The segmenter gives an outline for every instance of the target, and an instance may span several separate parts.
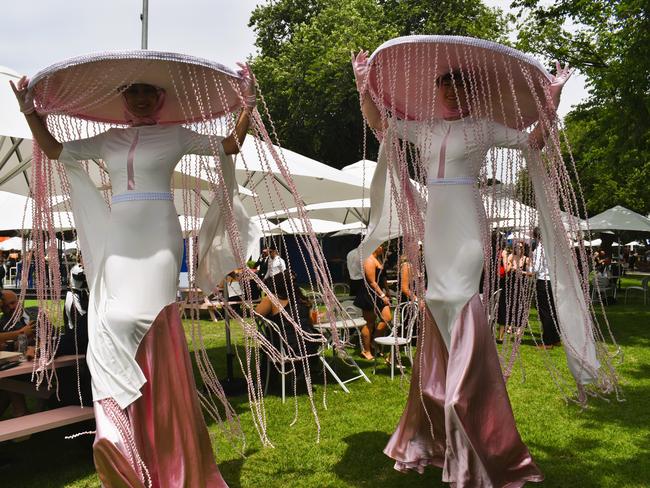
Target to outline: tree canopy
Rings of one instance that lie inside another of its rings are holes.
[[[650,212],[650,58],[647,53],[650,42],[650,21],[647,1],[639,0],[556,0],[551,4],[534,0],[516,0],[512,5],[520,9],[520,18],[524,20],[518,35],[518,47],[526,51],[541,54],[547,58],[567,61],[587,75],[590,96],[588,100],[568,115],[565,121],[567,134],[583,188],[589,214],[596,214],[619,203],[645,215]]]
[[[336,167],[356,161],[363,156],[363,121],[350,63],[350,53],[363,48],[372,51],[383,42],[396,36],[414,34],[446,34],[474,36],[506,43],[510,19],[498,9],[489,8],[479,0],[443,0],[435,2],[420,0],[276,0],[255,8],[250,20],[259,52],[253,65],[281,141],[287,147]],[[587,76],[590,98],[566,117],[565,122],[571,153],[567,150],[567,161],[574,161],[582,182],[588,212],[593,214],[619,203],[641,213],[650,213],[650,130],[650,58],[646,55],[650,37],[648,0],[552,0],[514,0],[512,5],[519,13],[517,47],[550,60],[567,61]],[[375,157],[376,142],[368,137],[369,157]]]
[[[480,0],[445,0],[438,2],[415,0],[278,0],[255,8],[249,23],[254,28],[259,55],[253,60],[253,67],[262,89],[280,139],[284,146],[335,167],[341,167],[361,159],[363,155],[363,123],[350,62],[351,51],[373,50],[386,40],[402,35],[426,33],[468,35],[503,41],[506,33],[506,19],[500,11],[484,6]],[[375,141],[368,137],[369,147],[375,148]]]

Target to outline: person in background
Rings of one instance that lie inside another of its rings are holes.
[[[18,306],[18,297],[15,292],[8,290],[3,290],[0,294],[1,298],[0,309],[2,312],[0,319],[0,343],[10,340],[15,340],[19,334],[24,333],[31,339],[33,335],[32,325],[33,319],[29,312],[24,308],[14,324],[11,323],[14,313]]]
[[[357,264],[360,259],[357,249],[353,249],[346,255],[347,268],[349,276],[350,295],[355,297],[363,284],[363,272]]]
[[[65,305],[65,320],[66,328],[57,351],[57,355],[74,354],[86,354],[88,342],[88,318],[87,314],[89,301],[88,283],[87,282],[81,254],[77,256],[77,262],[70,270],[69,288],[66,294]]]
[[[231,302],[232,306],[234,310],[237,314],[241,315],[241,303],[244,297],[244,293],[240,283],[241,269],[235,269],[227,275],[225,280],[225,284],[227,288],[228,298],[228,302]],[[232,302],[240,302],[233,305]]]
[[[315,357],[321,344],[322,337],[313,326],[311,315],[311,303],[296,284],[293,274],[288,270],[283,270],[270,278],[264,283],[280,304],[279,308],[269,295],[264,296],[255,309],[255,313],[266,318],[277,326],[272,330],[266,330],[266,335],[270,342],[277,346],[283,341],[288,354],[293,357]],[[294,322],[298,324],[302,332],[298,333],[292,324],[288,322],[282,311],[286,311]],[[295,306],[289,303],[295,299]],[[304,349],[300,342],[304,342]]]
[[[0,308],[2,311],[2,316],[0,319],[0,349],[4,350],[7,346],[9,341],[16,341],[20,335],[26,335],[28,339],[32,339],[34,335],[33,326],[27,315],[21,316],[14,326],[5,331],[5,327],[10,324],[10,322],[18,305],[18,300],[17,296],[13,291],[5,290],[0,293]],[[0,390],[0,418],[11,404],[12,408],[12,413],[14,417],[25,416],[28,412],[24,395],[17,393]]]
[[[628,260],[629,270],[634,272],[636,264],[638,260],[638,253],[636,250],[632,250],[629,254]]]
[[[542,326],[542,343],[536,347],[543,349],[551,349],[555,346],[561,346],[561,341],[560,336],[555,324],[554,318],[556,314],[552,291],[550,275],[539,228],[537,226],[533,231],[533,236],[537,244],[533,253],[532,262],[532,270],[536,276],[536,290],[538,315]]]
[[[360,288],[354,301],[354,305],[361,309],[366,324],[361,328],[362,343],[363,347],[361,353],[362,357],[368,360],[374,359],[371,349],[372,338],[384,335],[388,323],[392,318],[390,307],[390,298],[387,290],[383,263],[384,247],[380,245],[364,262],[363,270],[365,283]],[[379,315],[380,321],[376,325],[377,315]]]
[[[413,268],[406,254],[403,254],[400,258],[399,284],[400,292],[400,302],[413,301],[417,301],[417,297],[414,290],[412,290],[411,286],[414,279],[413,274]]]
[[[507,244],[506,239],[501,239],[500,242],[498,254],[498,265],[499,287],[500,291],[497,315],[497,323],[499,326],[499,333],[497,339],[497,343],[502,343],[505,330],[505,326],[507,321],[508,310],[506,304],[506,297],[507,293],[506,286],[506,276],[511,270],[511,266],[509,261],[509,257],[511,253],[511,249]]]
[[[508,279],[505,284],[505,289],[501,291],[507,295],[507,303],[505,319],[503,322],[499,321],[499,333],[498,342],[502,342],[504,338],[504,334],[507,327],[509,333],[513,330],[520,334],[522,325],[523,327],[520,302],[523,289],[526,285],[526,277],[531,275],[530,267],[531,261],[529,256],[530,252],[530,246],[522,241],[513,244],[513,251],[508,257],[505,269]]]
[[[0,253],[0,290],[4,288],[4,281],[6,275],[7,277],[8,271],[6,265],[6,260],[4,254]]]
[[[276,247],[272,245],[269,248],[268,267],[265,275],[263,280],[266,280],[286,270],[286,264],[284,260],[280,257],[278,251]]]
[[[257,275],[263,280],[267,273],[268,269],[269,252],[269,248],[265,247],[261,252],[259,258],[255,263],[253,267],[257,270]]]

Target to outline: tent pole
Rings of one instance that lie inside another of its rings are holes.
[[[145,50],[148,49],[148,0],[143,0],[142,12],[140,17],[142,24],[142,32],[141,45],[141,49]]]
[[[1,186],[6,182],[10,180],[20,173],[27,169],[31,163],[32,159],[31,156],[29,159],[25,161],[13,170],[8,174],[3,177],[0,181],[0,186]]]
[[[5,155],[0,161],[0,170],[1,170],[10,158],[13,153],[17,151],[19,146],[23,140],[22,138],[19,138],[15,140],[11,137],[12,145],[12,146]],[[4,141],[4,136],[3,139]]]

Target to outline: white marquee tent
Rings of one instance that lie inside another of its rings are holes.
[[[618,205],[592,217],[583,225],[583,229],[587,229],[587,225],[590,231],[627,231],[650,232],[650,219],[624,207]]]

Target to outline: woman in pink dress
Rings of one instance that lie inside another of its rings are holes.
[[[242,66],[242,90],[246,103],[240,114],[233,132],[226,138],[200,134],[180,125],[158,125],[159,114],[169,100],[164,89],[147,83],[133,83],[121,88],[125,112],[131,127],[110,129],[93,137],[61,143],[51,133],[44,120],[35,110],[25,77],[12,87],[36,141],[47,157],[64,163],[69,182],[73,210],[88,273],[90,300],[88,313],[89,342],[86,360],[91,373],[96,427],[94,454],[98,474],[104,486],[209,487],[226,487],[214,461],[210,439],[198,400],[184,332],[175,302],[183,253],[183,239],[170,185],[174,169],[185,154],[210,155],[217,152],[225,173],[235,171],[231,155],[238,153],[249,126],[250,115],[256,100],[253,78],[247,66]],[[103,159],[114,192],[110,209],[78,161]]]
[[[555,258],[570,256],[566,235],[555,237],[549,210],[557,201],[550,198],[539,159],[533,155],[544,147],[549,134],[547,118],[554,117],[562,89],[572,71],[559,67],[556,76],[549,75],[540,65],[515,50],[477,39],[448,36],[411,36],[391,40],[378,48],[371,59],[362,50],[352,61],[365,119],[381,141],[377,167],[371,187],[371,220],[367,236],[360,248],[362,257],[388,236],[384,217],[399,218],[405,249],[414,263],[418,258],[417,240],[422,239],[427,283],[415,292],[425,297],[427,310],[422,316],[417,355],[407,407],[384,453],[394,459],[396,470],[421,470],[428,465],[443,467],[443,480],[457,487],[517,487],[528,481],[540,482],[544,479],[517,431],[500,364],[479,287],[489,245],[488,223],[478,185],[484,166],[496,157],[493,148],[507,148],[503,165],[517,162],[507,151],[519,151],[526,156],[548,242],[556,243]],[[566,293],[559,319],[573,349],[567,349],[569,366],[579,386],[597,382],[599,368],[593,336],[578,325],[591,326],[580,283],[572,262],[563,267],[557,266],[556,278]],[[524,104],[539,94],[530,88],[539,79],[549,98],[531,109]],[[542,121],[530,132],[524,131],[542,112]],[[419,187],[410,183],[412,177],[418,179]],[[500,84],[499,68],[504,82]]]

